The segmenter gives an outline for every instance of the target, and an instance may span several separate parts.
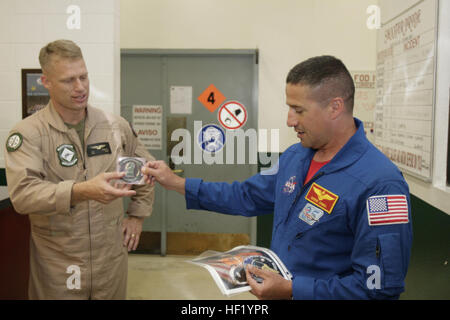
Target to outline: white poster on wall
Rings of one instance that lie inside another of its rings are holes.
[[[375,111],[374,130],[375,145],[393,161],[400,169],[425,180],[431,180],[433,151],[432,150],[434,121],[435,74],[437,17],[436,10],[436,0],[421,0],[382,25],[377,34],[377,86]]]
[[[162,150],[162,121],[163,109],[161,105],[133,105],[133,112],[132,117],[133,123],[133,127],[138,136],[139,139],[147,149],[152,150]]]
[[[363,122],[366,135],[369,141],[374,142],[374,111],[376,100],[376,91],[375,84],[376,78],[375,71],[350,71],[354,81],[355,89],[354,105],[353,112],[354,116]]]
[[[173,114],[192,114],[192,86],[170,86],[170,112]]]

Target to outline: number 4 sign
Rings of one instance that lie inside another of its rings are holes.
[[[210,112],[214,112],[226,99],[224,95],[212,84],[197,98]]]

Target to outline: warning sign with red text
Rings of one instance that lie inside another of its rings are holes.
[[[132,124],[135,131],[138,137],[141,142],[147,149],[156,150],[162,150],[162,118],[163,110],[161,105],[134,105],[132,118],[133,122]]]

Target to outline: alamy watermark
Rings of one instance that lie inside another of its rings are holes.
[[[77,5],[69,5],[66,10],[66,13],[70,15],[66,21],[66,25],[69,30],[81,29],[81,8]],[[381,25],[381,11],[379,6],[375,5],[371,5],[367,7],[366,12],[369,16],[366,21],[367,28],[372,30],[375,29],[380,29]]]
[[[265,129],[261,129],[257,130],[252,128],[245,130],[240,129],[232,130],[227,130],[224,139],[226,147],[217,152],[208,152],[202,149],[202,147],[198,142],[199,135],[202,131],[202,121],[194,121],[194,137],[192,137],[190,131],[186,129],[180,128],[173,131],[170,137],[171,141],[180,141],[172,148],[170,158],[175,165],[184,164],[258,164],[258,146],[265,146],[267,150],[273,150],[269,153],[265,152],[260,152],[259,157],[259,163],[263,166],[267,166],[271,167],[278,162],[279,156],[279,129],[270,129],[270,149],[269,146],[269,130]],[[270,175],[278,173],[276,169],[273,168],[269,169],[262,169],[260,174]]]
[[[67,18],[66,23],[66,25],[69,30],[80,29],[81,29],[81,10],[79,6],[77,5],[69,5],[66,10],[66,13],[71,15]]]
[[[366,273],[371,275],[367,278],[366,285],[369,290],[377,289],[381,289],[381,271],[379,266],[375,265],[371,265],[367,267]]]
[[[71,265],[67,267],[66,272],[66,273],[70,274],[66,281],[66,287],[70,290],[72,290],[77,289],[77,290],[81,289],[81,271],[79,266],[77,265]]]
[[[375,29],[380,29],[381,25],[381,11],[379,6],[375,5],[371,5],[367,7],[366,12],[366,13],[370,15],[366,21],[366,24],[367,28],[372,30]]]

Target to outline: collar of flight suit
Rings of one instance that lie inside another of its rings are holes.
[[[358,118],[354,118],[355,124],[357,129],[355,133],[339,151],[333,158],[330,162],[323,167],[323,170],[325,173],[329,173],[340,170],[351,165],[359,159],[367,150],[370,144],[367,139],[365,135],[363,124]]]
[[[65,124],[62,118],[59,114],[54,107],[52,102],[50,101],[45,109],[46,114],[46,118],[49,124],[50,125],[57,130],[66,133],[69,129]],[[85,128],[85,137],[88,137],[91,130],[93,128],[100,118],[99,112],[89,105],[86,107]]]
[[[63,120],[54,107],[52,101],[50,100],[47,106],[43,112],[46,112],[45,117],[48,122],[49,126],[50,125],[57,130],[62,132],[66,132],[69,130],[68,129]]]

